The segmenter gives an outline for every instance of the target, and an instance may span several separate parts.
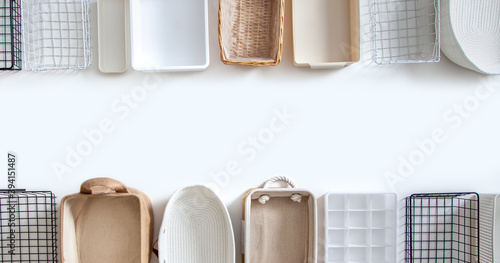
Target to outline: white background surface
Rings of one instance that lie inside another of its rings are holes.
[[[165,205],[174,191],[183,186],[214,182],[209,173],[224,170],[228,162],[235,160],[241,164],[241,173],[230,178],[230,182],[220,192],[220,196],[229,208],[235,230],[238,256],[242,197],[248,189],[259,186],[267,179],[277,174],[285,174],[294,179],[298,185],[320,196],[328,191],[345,192],[379,192],[396,191],[400,198],[415,192],[475,191],[480,192],[500,192],[500,107],[499,76],[485,76],[456,66],[444,57],[440,63],[420,65],[380,66],[370,63],[367,2],[362,0],[362,61],[345,69],[316,71],[292,67],[291,22],[291,3],[287,0],[286,25],[283,60],[278,67],[254,68],[223,65],[220,61],[217,37],[217,1],[209,0],[211,64],[205,72],[148,74],[131,70],[122,75],[106,75],[99,72],[96,59],[89,70],[74,72],[0,72],[0,153],[6,156],[7,150],[19,153],[18,186],[32,190],[52,190],[60,199],[65,195],[77,192],[81,183],[87,179],[100,176],[112,177],[144,192],[152,199],[155,215],[155,238],[158,231]],[[397,172],[400,156],[408,159],[411,152],[418,149],[414,141],[429,138],[435,128],[441,128],[447,137],[407,178],[392,189],[383,176],[388,171]],[[97,128],[104,118],[112,121],[114,129],[70,172],[58,177],[52,168],[55,161],[64,164],[69,148],[73,149],[85,139],[83,133]],[[275,110],[284,108],[295,116],[282,132],[276,133],[272,141],[249,162],[238,150],[240,144],[269,126]],[[497,91],[479,103],[459,125],[454,127],[455,122],[446,121],[443,116],[457,104],[472,100],[476,89],[482,85]],[[135,106],[126,117],[111,108],[124,97],[137,91],[145,79],[150,81],[152,76],[161,80],[158,88],[148,91],[146,97]],[[97,59],[96,3],[92,1],[93,57]],[[0,162],[0,171],[7,171],[5,157]],[[6,173],[0,187],[7,187]]]

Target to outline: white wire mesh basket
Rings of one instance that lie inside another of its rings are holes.
[[[22,0],[23,20],[23,41],[25,64],[25,68],[35,71],[46,70],[79,69],[85,69],[89,67],[91,63],[90,27],[89,22],[89,4],[88,0]]]
[[[380,64],[407,63],[418,63],[439,62],[440,58],[440,0],[369,0],[369,6],[370,12],[372,52],[372,58],[375,63]]]

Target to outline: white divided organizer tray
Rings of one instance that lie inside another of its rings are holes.
[[[126,18],[126,0],[97,0],[98,14],[98,28],[99,62],[99,69],[105,73],[121,73],[127,71],[127,52],[128,54],[126,43],[127,43]]]
[[[293,48],[294,62],[295,66],[309,66],[314,69],[319,68],[338,68],[345,67],[360,60],[360,40],[359,33],[360,29],[359,16],[359,0],[293,0],[292,6],[293,18]]]
[[[131,0],[130,4],[132,68],[142,71],[200,71],[206,69],[209,63],[208,38],[208,11],[207,0]]]
[[[391,193],[383,194],[347,194],[327,193],[324,198],[325,202],[325,263],[345,263],[349,262],[370,263],[392,263],[396,262],[397,200],[396,194]]]

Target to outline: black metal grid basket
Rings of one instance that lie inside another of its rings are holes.
[[[0,0],[0,70],[19,70],[22,68],[21,37],[21,0]]]
[[[57,262],[57,226],[56,197],[51,191],[0,190],[0,243],[1,247],[0,258],[0,262],[29,262],[52,263]]]
[[[405,226],[405,249],[404,258],[406,263],[433,262],[464,262],[468,263],[479,262],[479,195],[476,193],[439,193],[437,194],[415,194],[405,199],[405,207],[403,211]]]

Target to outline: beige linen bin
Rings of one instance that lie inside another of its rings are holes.
[[[243,202],[243,221],[242,226],[243,262],[248,263],[274,263],[278,262],[295,263],[316,263],[316,203],[312,194],[305,190],[295,188],[293,183],[286,177],[279,176],[268,180],[263,188],[252,189],[247,192]],[[271,186],[279,181],[287,183],[288,188],[276,188]]]
[[[149,263],[153,230],[153,213],[150,199],[144,194],[137,190],[127,187],[120,182],[109,178],[96,178],[85,181],[81,186],[80,193],[75,194],[64,197],[61,202],[61,263],[122,263],[126,262]]]

